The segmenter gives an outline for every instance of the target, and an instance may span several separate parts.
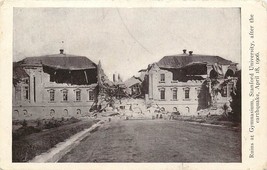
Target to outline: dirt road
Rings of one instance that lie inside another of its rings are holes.
[[[113,120],[106,123],[96,131],[86,138],[75,148],[64,156],[59,162],[241,162],[241,146],[240,131],[231,130],[224,128],[199,125],[180,121],[154,120]]]

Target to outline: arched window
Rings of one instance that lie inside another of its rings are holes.
[[[55,114],[55,110],[53,109],[51,109],[50,112],[50,116],[53,116]]]
[[[234,71],[230,69],[229,68],[225,74],[225,78],[232,77],[234,76]]]
[[[173,110],[173,112],[177,112],[178,111],[177,107],[174,107]]]
[[[188,107],[186,107],[186,112],[189,113],[190,113],[190,108]]]
[[[217,79],[218,78],[218,74],[213,68],[210,72],[210,78],[213,79]]]
[[[23,115],[27,116],[28,114],[27,110],[25,108],[23,111]]]
[[[64,109],[64,115],[67,116],[68,116],[68,110],[66,109]]]
[[[77,114],[81,114],[81,110],[79,109],[77,109]]]
[[[19,111],[18,110],[14,110],[14,116],[19,116]]]

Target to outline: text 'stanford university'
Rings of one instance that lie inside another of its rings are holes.
[[[97,92],[96,88],[97,84],[97,65],[85,56],[77,56],[65,54],[64,54],[62,49],[59,54],[36,57],[28,57],[19,62],[13,63],[13,118],[30,118],[32,119],[37,118],[59,116],[59,117],[66,116],[77,116],[83,113],[88,113],[94,101],[97,96]]]

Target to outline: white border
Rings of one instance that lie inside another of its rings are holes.
[[[56,1],[46,0],[26,1],[27,0],[12,0],[0,2],[0,73],[1,77],[0,84],[0,161],[0,168],[5,169],[58,169],[93,169],[97,170],[112,169],[125,169],[129,170],[142,169],[173,169],[177,170],[181,169],[185,170],[192,169],[230,169],[234,170],[241,169],[260,170],[267,169],[267,114],[263,111],[266,111],[266,92],[263,88],[267,85],[266,76],[267,71],[266,66],[267,50],[266,46],[267,42],[266,27],[267,29],[266,4],[262,1],[192,1],[150,0],[142,1],[126,0],[78,1],[70,1],[60,0]],[[12,142],[11,138],[12,130],[12,115],[11,117],[12,109],[12,65],[13,7],[77,7],[82,8],[105,7],[125,7],[129,8],[138,7],[172,7],[210,7],[214,8],[229,7],[241,7],[242,39],[242,88],[242,163],[101,163],[22,163],[12,163],[11,154],[12,156]],[[249,134],[248,130],[249,120],[249,106],[247,98],[248,96],[248,74],[246,70],[248,70],[249,48],[248,39],[249,25],[248,18],[250,13],[254,14],[255,18],[255,38],[257,49],[261,55],[261,106],[260,110],[261,116],[261,123],[257,125],[255,133],[256,134],[255,149],[255,159],[248,159],[248,142]]]

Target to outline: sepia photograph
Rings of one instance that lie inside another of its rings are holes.
[[[226,8],[215,8],[211,7],[201,8],[184,7],[166,8],[128,8],[124,7],[114,8],[69,8],[57,7],[33,8],[13,7],[13,14],[12,115],[12,163],[19,163],[115,163],[242,163],[241,67],[241,8],[236,7]]]

